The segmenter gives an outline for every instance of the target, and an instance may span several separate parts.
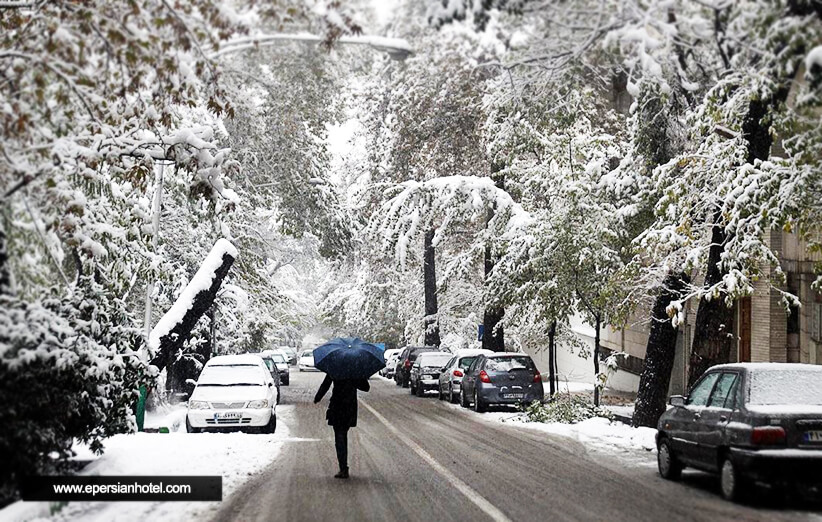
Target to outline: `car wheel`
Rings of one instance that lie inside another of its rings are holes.
[[[450,403],[454,403],[454,404],[458,403],[459,399],[459,397],[454,394],[452,386],[449,385],[448,399]]]
[[[416,395],[421,398],[424,397],[425,390],[424,390],[423,386],[422,386],[418,384],[416,388]]]
[[[727,500],[732,501],[738,501],[742,499],[746,486],[744,480],[735,464],[730,456],[727,456],[723,462],[720,473],[720,483],[722,496]]]
[[[461,390],[459,398],[459,402],[460,406],[464,408],[468,408],[469,406],[467,399],[465,395],[464,390]]]
[[[413,396],[414,395],[416,394],[416,390],[413,384],[414,383],[409,383],[409,384],[408,388],[409,386],[410,392]]]
[[[439,383],[437,388],[438,394],[438,400],[442,401],[445,400],[445,396],[443,392],[440,384]]]
[[[665,479],[675,481],[680,479],[683,466],[674,453],[667,438],[662,438],[658,446],[658,452],[657,456],[659,475]]]
[[[190,424],[188,416],[186,416],[186,420],[185,424],[187,433],[200,433],[202,430],[200,428],[196,428],[194,427]]]
[[[486,408],[485,404],[482,402],[479,396],[478,389],[475,389],[474,400],[474,410],[479,413],[481,413],[485,412]]]
[[[290,381],[290,378],[286,378],[282,380],[281,383],[284,386],[288,386]]]
[[[405,388],[408,388],[410,385],[410,380],[403,379],[403,384],[401,385]]]

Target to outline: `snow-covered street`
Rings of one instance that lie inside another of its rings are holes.
[[[0,522],[263,521],[622,520],[815,520],[822,516],[822,38],[822,0],[18,0],[0,0]]]

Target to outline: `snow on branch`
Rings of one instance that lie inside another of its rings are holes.
[[[409,242],[421,232],[434,227],[438,230],[434,240],[435,247],[448,233],[449,225],[468,222],[489,216],[489,212],[493,212],[487,228],[502,236],[512,234],[530,221],[530,215],[504,190],[497,187],[491,177],[459,176],[442,177],[423,182],[409,180],[391,189],[400,191],[382,205],[383,220],[377,223],[377,234],[382,236],[386,249],[393,245],[397,261],[404,267]]]
[[[197,272],[174,304],[164,315],[150,333],[148,344],[149,352],[156,355],[152,363],[162,369],[175,347],[180,346],[198,320],[212,304],[225,276],[238,255],[237,249],[227,240],[222,238],[217,241]]]

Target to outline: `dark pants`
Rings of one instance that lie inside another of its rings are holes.
[[[347,436],[349,428],[347,427],[334,427],[335,445],[340,470],[346,470],[348,467],[347,454],[348,456],[347,447],[347,442],[348,438]]]

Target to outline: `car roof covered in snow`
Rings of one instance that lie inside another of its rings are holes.
[[[241,365],[258,365],[263,364],[261,354],[237,354],[233,355],[224,355],[213,357],[207,362],[206,366],[218,366]]]
[[[800,363],[781,363],[759,362],[745,362],[743,363],[731,363],[712,366],[709,370],[724,369],[742,369],[750,372],[761,371],[772,371],[776,370],[785,371],[795,371],[797,370],[822,372],[822,365],[816,365]]]
[[[528,354],[520,352],[493,352],[490,354],[486,354],[487,357],[492,358],[518,357],[530,357]]]
[[[479,349],[463,348],[465,349],[460,349],[453,353],[460,358],[464,357],[484,355],[491,355],[495,352],[485,349]]]

